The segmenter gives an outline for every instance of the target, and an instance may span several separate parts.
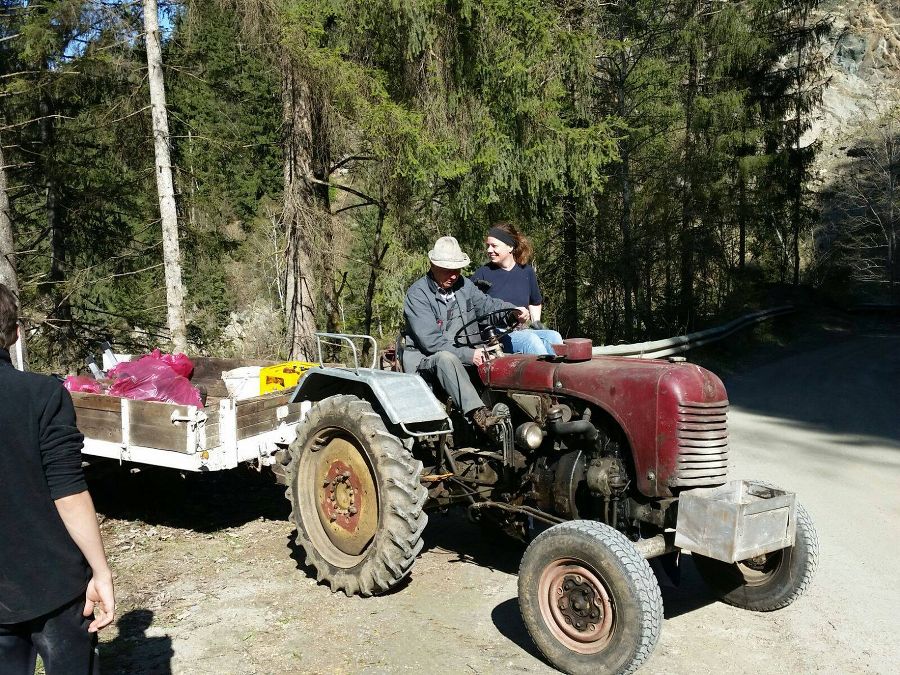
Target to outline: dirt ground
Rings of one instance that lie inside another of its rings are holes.
[[[108,464],[90,468],[89,475],[118,588],[119,622],[101,635],[104,673],[553,673],[535,651],[519,617],[516,598],[516,572],[523,548],[468,524],[460,514],[433,514],[425,534],[426,546],[407,584],[385,597],[362,599],[335,595],[309,577],[292,545],[288,506],[280,487],[253,471],[183,476],[167,470],[128,471]],[[767,614],[745,612],[713,601],[685,555],[679,585],[661,578],[665,617],[660,643],[641,673],[900,673],[900,641],[896,636],[900,602],[895,569],[900,547],[900,333],[881,327],[852,331],[843,326],[816,348],[790,352],[729,376],[732,478],[764,478],[795,490],[814,517],[822,552],[817,576],[808,594],[786,610]]]

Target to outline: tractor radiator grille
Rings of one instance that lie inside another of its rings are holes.
[[[726,480],[728,465],[728,440],[727,419],[728,401],[703,403],[683,403],[678,406],[677,434],[679,451],[676,471],[670,482],[671,486],[694,487],[724,484]]]

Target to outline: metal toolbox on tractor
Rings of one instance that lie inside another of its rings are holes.
[[[759,482],[736,480],[717,487],[693,489],[680,493],[675,542],[677,547],[721,561],[733,563],[794,545],[796,526],[796,499],[794,494]]]

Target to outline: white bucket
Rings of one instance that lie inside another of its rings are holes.
[[[255,397],[260,395],[260,373],[261,367],[257,366],[250,366],[248,367],[242,367],[222,372],[222,379],[230,396],[237,400]]]

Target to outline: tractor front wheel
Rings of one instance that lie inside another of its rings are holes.
[[[553,666],[567,673],[620,674],[633,672],[650,656],[659,636],[663,615],[662,600],[658,583],[649,565],[624,535],[605,524],[581,520],[556,525],[541,533],[528,547],[521,563],[518,584],[519,605],[525,625],[537,647]]]
[[[818,561],[818,539],[811,517],[804,507],[798,503],[796,510],[796,536],[794,546],[731,564],[696,554],[691,556],[700,575],[711,589],[726,603],[744,609],[763,612],[781,609],[800,597],[812,580]]]
[[[289,450],[286,472],[288,497],[292,506],[291,517],[297,529],[296,543],[305,553],[306,563],[315,568],[318,581],[329,583],[333,591],[370,596],[388,591],[407,576],[422,546],[422,535],[427,519],[422,509],[428,493],[419,481],[422,466],[386,428],[382,420],[369,403],[354,396],[341,395],[325,399],[312,407]]]

